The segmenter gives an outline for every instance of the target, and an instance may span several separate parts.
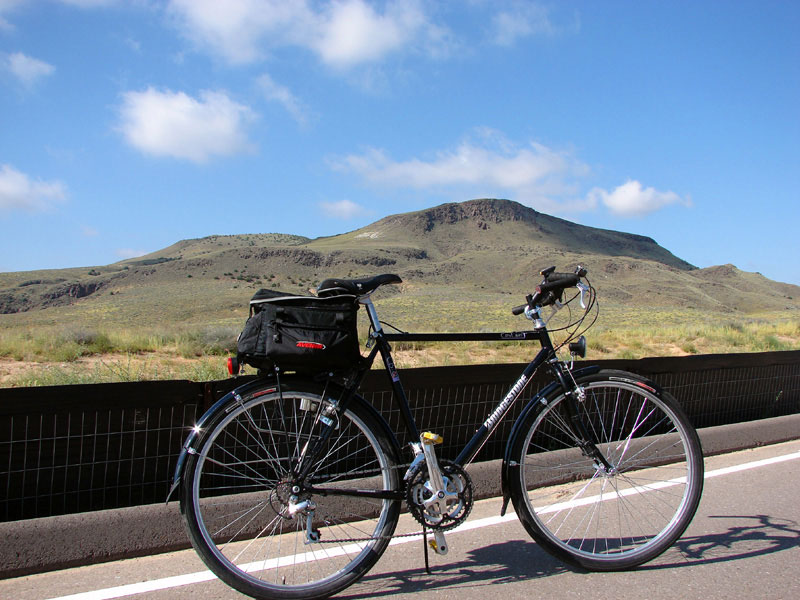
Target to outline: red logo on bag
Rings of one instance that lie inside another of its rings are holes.
[[[327,347],[325,345],[320,343],[307,341],[299,341],[296,343],[296,347],[308,349],[323,350]]]

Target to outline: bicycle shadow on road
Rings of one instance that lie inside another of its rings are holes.
[[[445,588],[464,587],[472,588],[547,577],[574,570],[548,554],[533,542],[516,540],[504,542],[470,550],[467,557],[457,562],[431,564],[431,575],[425,573],[422,549],[418,550],[420,567],[403,571],[370,575],[364,578],[358,585],[358,589],[337,597],[350,600],[419,592],[427,592]],[[432,554],[432,562],[437,559]]]
[[[764,555],[800,547],[800,527],[796,521],[763,515],[714,515],[707,518],[745,521],[745,524],[735,524],[723,532],[684,537],[676,542],[673,549],[664,554],[657,564],[649,564],[641,566],[636,570],[657,570],[733,561]],[[680,553],[680,560],[674,560],[676,553]]]
[[[543,550],[535,543],[513,540],[470,550],[465,558],[456,562],[432,565],[432,575],[425,574],[422,552],[418,553],[421,566],[403,571],[369,575],[353,588],[339,597],[352,600],[456,588],[472,588],[541,578],[572,572],[589,574],[589,572],[566,565]],[[764,515],[715,515],[707,518],[738,521],[722,532],[683,537],[667,552],[652,563],[637,567],[637,571],[668,569],[741,560],[800,547],[800,525],[792,520]]]

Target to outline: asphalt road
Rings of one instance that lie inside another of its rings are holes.
[[[800,440],[707,458],[705,490],[698,513],[682,539],[662,556],[635,571],[612,573],[588,573],[567,568],[531,542],[513,514],[499,519],[499,499],[478,502],[467,524],[447,536],[451,551],[446,557],[431,556],[432,575],[424,571],[421,540],[405,537],[389,548],[371,574],[336,598],[355,600],[385,596],[393,600],[427,598],[469,600],[488,600],[490,595],[505,598],[560,598],[624,599],[727,598],[800,599]],[[192,551],[183,551],[0,581],[0,599],[102,600],[119,597],[136,600],[211,599],[245,599],[210,575]]]

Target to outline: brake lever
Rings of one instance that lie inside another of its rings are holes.
[[[581,282],[577,282],[576,286],[580,292],[580,304],[585,311],[586,307],[585,299],[590,290],[588,286]]]

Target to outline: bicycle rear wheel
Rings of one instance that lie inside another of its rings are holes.
[[[266,384],[220,410],[201,434],[186,467],[181,505],[192,544],[208,567],[229,586],[256,598],[324,598],[351,585],[374,565],[387,546],[398,519],[400,501],[362,497],[329,495],[325,491],[340,487],[368,490],[398,490],[397,449],[372,409],[357,396],[341,414],[333,408],[335,401],[316,384],[290,380],[279,391],[274,384]],[[291,474],[299,459],[317,442],[325,421],[333,424],[333,433],[322,448],[307,478],[300,480]]]
[[[619,570],[635,567],[661,554],[682,534],[696,512],[703,486],[703,460],[698,436],[674,398],[650,382],[630,373],[615,371],[601,371],[595,374],[578,378],[577,383],[586,396],[577,403],[559,391],[540,400],[540,408],[527,412],[512,443],[511,496],[517,513],[527,531],[543,547],[566,562],[592,570]],[[612,468],[607,470],[581,451],[565,403],[573,402],[579,417]]]

